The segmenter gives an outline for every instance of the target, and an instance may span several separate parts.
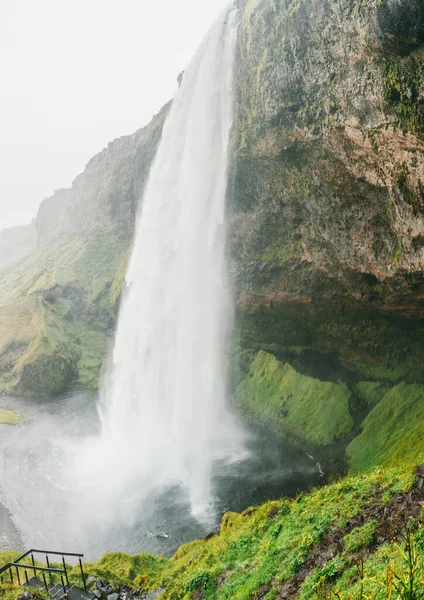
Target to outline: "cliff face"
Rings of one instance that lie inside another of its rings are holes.
[[[85,171],[77,177],[71,189],[58,191],[41,205],[34,226],[38,240],[37,246],[25,259],[0,273],[0,393],[37,395],[58,394],[74,386],[97,387],[101,365],[107,352],[109,340],[113,332],[137,208],[161,134],[162,127],[167,110],[166,105],[149,125],[132,135],[116,140],[89,162]]]
[[[323,447],[339,440],[342,448],[358,431],[363,418],[389,390],[398,389],[398,403],[404,402],[406,392],[394,387],[401,382],[422,384],[423,333],[424,199],[424,5],[417,0],[379,1],[250,0],[244,2],[238,47],[237,86],[237,112],[233,142],[234,157],[230,215],[232,270],[238,303],[238,338],[235,348],[240,367],[234,378],[240,404],[256,419],[262,419],[304,443]],[[302,425],[301,410],[322,413],[332,403],[335,407],[330,436],[328,423],[316,424],[318,432]],[[329,382],[339,383],[322,396],[322,384]],[[405,409],[404,419],[413,418],[413,403]]]
[[[44,200],[41,205],[36,220],[36,226],[40,245],[73,233],[87,233],[95,224],[107,227],[116,227],[132,232],[138,204],[143,192],[150,166],[160,139],[164,119],[168,108],[167,104],[148,126],[131,135],[114,140],[101,152],[89,161],[84,172],[75,179],[71,189],[58,190],[52,197]]]

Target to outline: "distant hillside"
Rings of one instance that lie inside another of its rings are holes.
[[[35,223],[33,220],[32,224],[10,228],[0,231],[0,269],[12,263],[21,259],[26,256],[35,248],[37,239]]]
[[[163,122],[168,109],[168,104],[153,119],[149,125],[128,136],[121,137],[109,143],[107,147],[89,161],[84,172],[77,176],[70,189],[57,190],[53,195],[42,202],[36,218],[36,227],[40,245],[59,239],[74,233],[85,233],[95,226],[115,227],[132,232],[139,201],[142,195],[149,171],[161,134]]]
[[[132,135],[115,140],[89,162],[84,172],[76,178],[71,189],[56,191],[52,197],[43,201],[32,229],[37,236],[37,246],[21,260],[0,273],[0,394],[55,395],[75,386],[97,388],[100,368],[107,352],[109,340],[114,328],[119,298],[134,227],[137,209],[160,138],[167,106],[147,125]]]

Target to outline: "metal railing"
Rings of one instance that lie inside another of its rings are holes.
[[[33,572],[36,578],[39,571],[42,575],[43,583],[47,593],[49,592],[46,574],[49,574],[50,583],[53,584],[53,575],[60,575],[61,582],[63,589],[65,595],[66,591],[66,586],[70,586],[69,582],[67,566],[65,561],[65,557],[69,557],[78,558],[79,565],[84,588],[85,592],[87,590],[86,581],[82,563],[83,554],[59,552],[32,549],[27,552],[12,562],[7,564],[0,568],[0,581],[4,584],[4,574],[9,573],[10,582],[14,585],[14,571],[16,571],[16,576],[18,585],[22,585],[21,581],[20,572],[24,570],[25,582],[29,586],[28,570]],[[51,567],[49,556],[61,556],[63,568]],[[34,554],[41,554],[45,556],[47,567],[42,567],[36,566]],[[31,557],[31,564],[23,563],[21,561],[28,557]]]

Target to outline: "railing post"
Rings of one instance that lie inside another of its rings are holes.
[[[34,556],[35,555],[31,554],[31,561],[33,566],[35,566],[35,561]],[[34,577],[36,577],[36,569],[34,569]]]
[[[27,571],[25,568],[25,577],[27,585],[29,585],[29,581]]]
[[[66,593],[66,588],[64,582],[63,575],[61,575],[61,581],[64,593],[65,595]]]
[[[11,583],[13,584],[14,583],[13,579],[13,575],[12,570],[11,568],[9,571]]]
[[[46,553],[46,563],[48,568],[50,569],[50,564],[48,555]],[[51,572],[49,572],[49,575],[50,583],[53,583],[53,577]]]
[[[85,578],[85,575],[83,570],[83,566],[82,563],[81,558],[79,558],[79,562],[81,573],[84,589],[86,592],[87,590],[86,582]]]
[[[69,586],[69,581],[68,577],[66,564],[64,556],[62,556],[62,561],[64,569],[66,581],[68,586]]]
[[[42,572],[43,580],[46,592],[48,593],[49,590],[48,589],[45,573],[46,572]]]
[[[16,571],[18,582],[19,587],[21,584],[19,572],[19,568],[17,566],[16,569]]]

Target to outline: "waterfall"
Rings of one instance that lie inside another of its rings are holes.
[[[224,13],[205,38],[185,73],[165,123],[161,142],[151,170],[136,228],[135,241],[128,269],[112,358],[101,401],[102,435],[100,453],[116,488],[140,487],[146,490],[163,485],[178,483],[188,488],[193,512],[201,512],[210,494],[211,471],[214,461],[230,456],[240,447],[240,432],[227,408],[225,354],[231,307],[225,260],[225,205],[229,144],[233,105],[232,82],[238,22],[237,10],[232,8]]]

